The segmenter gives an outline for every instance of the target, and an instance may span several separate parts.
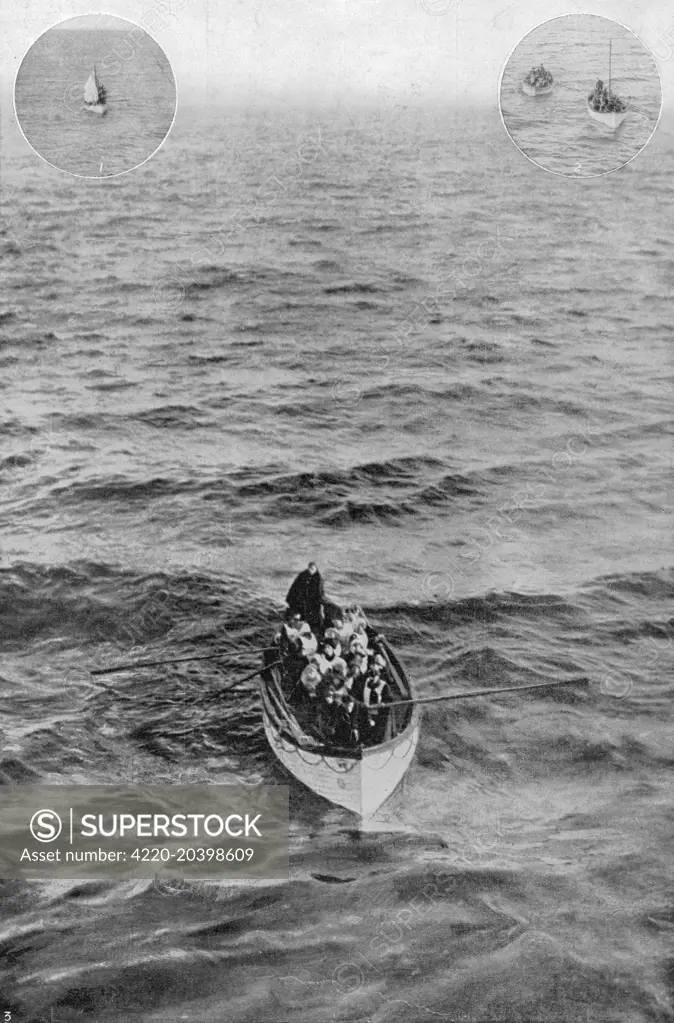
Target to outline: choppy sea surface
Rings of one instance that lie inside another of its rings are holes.
[[[432,705],[424,711],[420,749],[402,790],[360,834],[352,817],[291,786],[291,882],[260,885],[0,882],[0,1008],[22,1021],[298,1021],[672,1021],[672,768],[674,589],[671,540],[672,249],[671,132],[664,123],[641,157],[616,174],[584,182],[546,174],[517,153],[494,112],[467,115],[397,108],[377,111],[220,111],[209,120],[182,111],[166,146],[137,172],[108,181],[74,179],[38,161],[10,124],[3,144],[4,294],[0,315],[2,561],[0,571],[0,783],[284,781],[263,735],[256,689],[220,697],[220,688],[257,664],[293,575],[313,556],[335,600],[359,599],[394,644],[421,694],[567,678],[590,679],[559,690]],[[223,659],[151,669],[95,681],[88,671],[97,664],[220,650]]]

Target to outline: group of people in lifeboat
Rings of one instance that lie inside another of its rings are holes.
[[[553,80],[552,74],[542,65],[532,68],[526,77],[525,82],[532,87],[541,88],[546,87],[552,84]]]
[[[609,113],[610,112],[624,112],[627,108],[625,102],[610,91],[604,84],[602,80],[597,80],[594,90],[588,95],[588,101],[595,112]]]
[[[388,663],[382,637],[373,634],[361,609],[355,606],[344,609],[325,601],[322,581],[315,563],[310,562],[308,568],[297,577],[288,593],[286,618],[277,639],[287,675],[296,681],[292,699],[310,710],[309,718],[322,741],[338,746],[371,745],[383,740],[386,728],[385,704],[391,700],[387,679]]]

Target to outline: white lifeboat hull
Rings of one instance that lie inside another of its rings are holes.
[[[522,89],[525,94],[529,96],[538,96],[550,94],[554,87],[554,83],[550,83],[549,85],[539,87],[533,86],[526,82],[523,82]]]
[[[616,131],[619,126],[623,123],[627,116],[627,112],[605,112],[595,111],[588,101],[587,108],[590,118],[612,131]]]
[[[263,710],[264,729],[269,745],[282,765],[294,778],[325,799],[364,818],[372,816],[393,794],[400,784],[414,757],[419,739],[418,720],[400,736],[370,750],[363,750],[362,759],[328,757],[297,748],[276,731],[267,713]]]

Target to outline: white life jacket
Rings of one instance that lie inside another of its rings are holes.
[[[316,690],[318,685],[321,680],[321,674],[316,664],[310,663],[303,671],[300,677],[301,682],[306,691],[311,695],[315,695]]]
[[[310,627],[307,623],[302,623],[299,630],[299,638],[302,648],[302,653],[307,658],[316,653],[318,646],[318,642]]]
[[[321,653],[317,652],[310,656],[310,662],[316,665],[322,676],[325,676],[330,669],[332,662],[326,658]]]

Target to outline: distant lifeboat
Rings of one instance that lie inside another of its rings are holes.
[[[523,81],[522,86],[522,91],[529,96],[535,96],[546,95],[552,92],[554,85],[554,79],[550,72],[545,69],[543,65],[532,68]]]
[[[105,87],[100,83],[94,65],[94,68],[84,87],[84,98],[85,108],[90,111],[103,116],[107,111],[107,95]]]
[[[597,81],[594,91],[587,96],[587,109],[589,117],[612,131],[616,131],[627,116],[627,104],[611,90],[612,63],[612,40],[609,44],[609,71],[608,86],[604,87],[601,80]]]

